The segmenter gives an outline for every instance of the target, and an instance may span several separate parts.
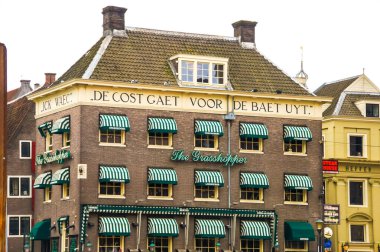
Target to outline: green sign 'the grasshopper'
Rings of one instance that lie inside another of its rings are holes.
[[[64,160],[71,158],[71,154],[69,150],[61,149],[63,150],[56,150],[56,151],[51,153],[47,153],[41,154],[36,156],[36,165],[42,165],[54,162],[58,162],[56,163],[61,164],[65,161]]]
[[[175,150],[172,152],[171,159],[173,161],[187,161],[191,160],[194,162],[216,163],[221,163],[228,167],[228,165],[232,166],[236,164],[243,164],[247,163],[247,158],[243,157],[239,157],[238,155],[231,155],[229,154],[225,155],[221,153],[214,155],[204,155],[199,151],[192,151],[190,156],[185,154],[183,150]]]

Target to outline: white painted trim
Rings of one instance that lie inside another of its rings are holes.
[[[369,241],[369,227],[368,223],[362,222],[354,223],[356,222],[353,222],[349,223],[349,230],[348,228],[349,234],[349,242],[355,244],[367,244]],[[359,225],[364,226],[364,242],[360,242],[352,241],[351,236],[351,225]],[[355,250],[356,252],[356,249]]]
[[[347,157],[349,158],[353,158],[364,159],[368,158],[367,153],[367,136],[366,134],[354,133],[347,133]],[[350,136],[356,136],[361,137],[363,138],[363,142],[362,146],[363,150],[362,156],[351,156],[350,153]]]
[[[7,195],[8,198],[32,198],[32,176],[22,175],[8,175],[8,179],[7,180],[8,184]],[[10,182],[10,178],[18,178],[19,180],[19,194],[21,194],[21,178],[29,178],[29,196],[11,196],[10,193],[10,186],[9,188]]]
[[[21,217],[29,217],[30,224],[29,225],[30,229],[33,227],[31,227],[32,219],[32,215],[7,215],[6,225],[7,229],[6,234],[7,234],[7,238],[12,238],[23,237],[23,235],[10,235],[9,232],[10,227],[9,224],[9,218],[12,217],[19,217],[19,234],[21,231]],[[28,231],[30,232],[30,230]]]
[[[31,159],[32,157],[32,141],[28,140],[19,140],[19,158],[22,159]],[[24,142],[28,142],[30,147],[30,156],[28,157],[23,157],[21,156],[22,150],[21,145],[22,145],[21,143]]]

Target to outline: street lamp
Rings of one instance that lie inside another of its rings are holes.
[[[219,252],[220,251],[221,243],[218,241],[216,244],[216,251]]]
[[[29,241],[26,241],[24,247],[24,252],[30,252],[30,248]]]
[[[87,251],[92,251],[92,246],[93,246],[91,242],[89,241],[86,243]]]
[[[318,252],[323,252],[322,247],[322,238],[321,233],[323,226],[323,221],[321,219],[317,219],[316,222],[317,229],[318,233]]]
[[[342,248],[343,252],[349,251],[348,250],[349,248],[349,244],[347,242],[343,242],[345,243],[342,243]]]
[[[155,248],[155,243],[154,245],[153,239],[149,245],[149,250],[150,252],[154,252]]]

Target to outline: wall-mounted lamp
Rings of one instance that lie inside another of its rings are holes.
[[[90,228],[94,226],[94,224],[90,222],[89,222],[88,221],[87,226]]]
[[[225,224],[225,228],[230,229],[231,229],[231,226],[227,224],[226,226]]]
[[[54,223],[54,225],[50,227],[50,231],[54,229],[56,229],[56,225]]]
[[[66,230],[67,232],[70,228],[75,229],[75,225],[73,223],[71,226],[70,224],[67,228],[66,226]]]
[[[181,222],[180,225],[181,228],[184,228],[188,226],[183,222]]]
[[[132,226],[135,227],[136,227],[140,224],[136,222],[132,222]]]
[[[347,242],[343,242],[342,245],[342,251],[344,252],[348,251],[349,247],[349,244]]]

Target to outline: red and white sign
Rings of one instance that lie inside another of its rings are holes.
[[[338,161],[336,160],[323,160],[322,163],[322,169],[323,173],[339,173],[338,168]]]

